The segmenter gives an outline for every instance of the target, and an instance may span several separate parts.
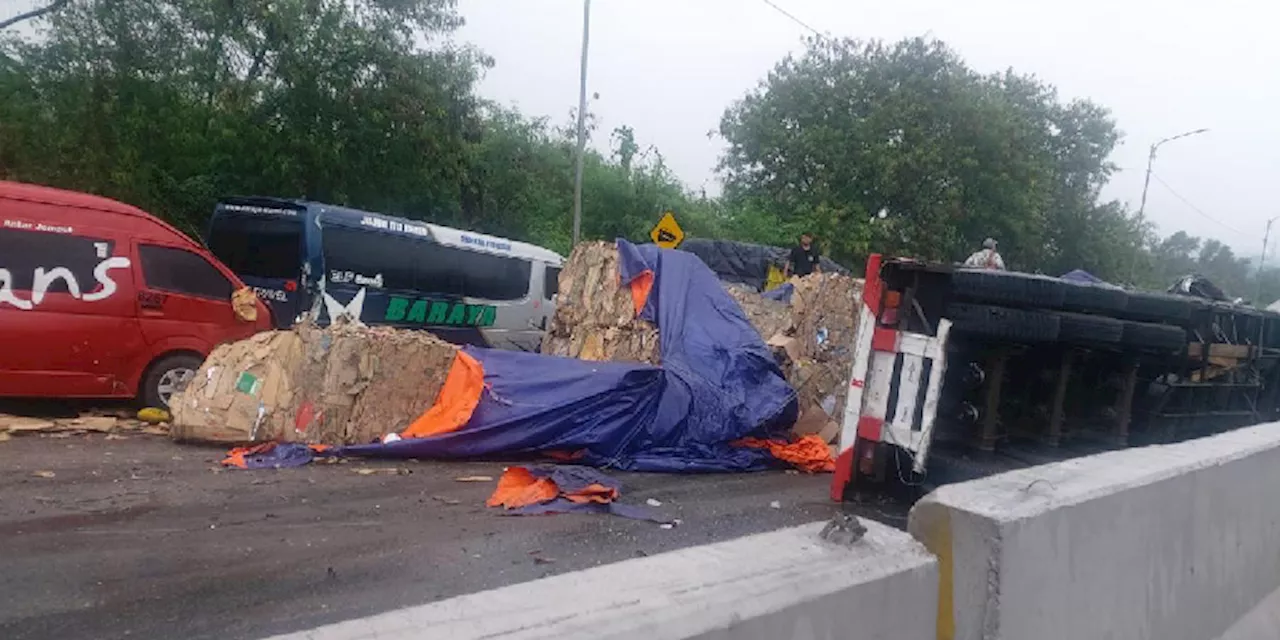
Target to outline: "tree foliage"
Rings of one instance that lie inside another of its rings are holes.
[[[485,103],[475,95],[475,83],[492,61],[475,49],[451,45],[446,37],[462,23],[451,0],[77,0],[45,17],[40,37],[30,41],[9,39],[0,58],[0,176],[104,194],[142,206],[193,232],[201,228],[216,199],[234,193],[308,198],[463,226],[569,249],[573,147],[561,130]],[[640,154],[632,139],[624,158],[616,160],[593,153],[587,158],[586,231],[592,235],[642,237],[660,207],[683,207],[687,196],[656,153]]]
[[[566,253],[570,248],[575,139],[572,129],[479,99],[475,86],[493,60],[449,38],[462,22],[451,0],[52,0],[24,20],[40,28],[35,38],[0,29],[0,177],[108,195],[141,206],[198,236],[216,199],[235,193],[307,198],[449,224],[538,243]],[[890,43],[813,38],[802,53],[784,58],[757,87],[725,111],[719,130],[729,145],[720,165],[726,188],[720,199],[688,193],[657,150],[637,143],[637,132],[623,124],[603,135],[589,112],[590,133],[608,152],[588,151],[585,159],[583,231],[587,238],[643,238],[664,209],[674,209],[689,235],[788,245],[804,229],[817,232],[830,255],[854,267],[871,251],[944,260],[961,260],[987,236],[997,237],[1010,267],[1056,274],[1080,267],[1110,280],[1162,286],[1185,271],[1201,271],[1235,293],[1255,285],[1249,266],[1220,243],[1176,234],[1164,239],[1117,203],[1099,201],[1099,191],[1115,170],[1107,159],[1121,137],[1108,110],[1087,101],[1063,101],[1051,85],[1013,71],[978,74],[941,41],[919,38]],[[1263,288],[1280,296],[1280,275]]]

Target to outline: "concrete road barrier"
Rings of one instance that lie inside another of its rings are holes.
[[[914,506],[908,528],[938,556],[940,577],[938,638],[964,640],[1080,640],[1086,638],[1181,640],[1276,638],[1278,602],[1269,596],[1280,589],[1280,439],[1280,424],[1268,424],[1174,445],[1125,450],[1018,471],[939,489]]]
[[[797,639],[922,640],[934,637],[938,571],[933,556],[907,534],[867,521],[867,534],[851,546],[839,546],[818,539],[823,522],[592,568],[333,625],[280,638],[324,640],[439,638],[457,639],[658,640],[706,639],[765,640]]]

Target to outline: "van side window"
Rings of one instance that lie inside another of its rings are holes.
[[[93,272],[98,264],[113,255],[114,241],[59,233],[0,228],[0,269],[9,270],[10,286],[14,291],[28,291],[32,289],[35,270],[41,268],[47,271],[60,267],[69,269],[83,293],[88,293],[99,286]],[[51,293],[69,293],[68,284],[61,277],[52,281],[47,291]]]
[[[144,244],[139,246],[141,263],[146,285],[153,289],[219,300],[230,300],[234,286],[219,270],[198,254],[182,249]]]
[[[382,288],[471,297],[497,301],[518,300],[528,295],[532,265],[528,260],[485,253],[441,245],[434,242],[392,234],[356,230],[334,225],[323,229],[322,240],[328,278],[336,283],[335,275],[375,279],[382,275]],[[351,280],[350,284],[360,285],[359,281]]]
[[[549,300],[553,299],[558,292],[558,279],[561,272],[561,267],[546,266],[545,270],[544,281],[544,299]]]

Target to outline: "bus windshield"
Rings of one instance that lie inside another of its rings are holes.
[[[237,275],[268,279],[298,279],[302,270],[301,221],[295,218],[259,217],[219,212],[214,215],[209,234],[208,244],[211,251]]]

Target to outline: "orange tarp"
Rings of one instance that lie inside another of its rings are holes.
[[[550,478],[536,476],[526,468],[517,466],[508,468],[499,480],[497,487],[485,504],[490,507],[502,506],[511,509],[547,502],[562,496],[573,503],[589,503],[608,504],[619,498],[620,494],[616,488],[593,483],[571,491],[566,491]]]
[[[510,467],[502,475],[495,490],[485,504],[490,507],[502,506],[511,509],[549,501],[559,496],[560,490],[552,479],[535,477],[529,470],[523,467]]]
[[[630,281],[629,287],[636,316],[639,316],[642,311],[651,291],[654,281],[654,273],[650,270],[645,270]]]
[[[836,468],[827,443],[820,437],[812,434],[804,436],[793,442],[752,438],[745,438],[731,443],[737,446],[756,448],[767,448],[774,457],[807,472],[832,472]]]
[[[465,425],[470,419],[481,398],[484,386],[484,372],[483,365],[473,357],[459,349],[455,357],[445,382],[434,405],[400,434],[404,438],[423,438],[453,432]]]

